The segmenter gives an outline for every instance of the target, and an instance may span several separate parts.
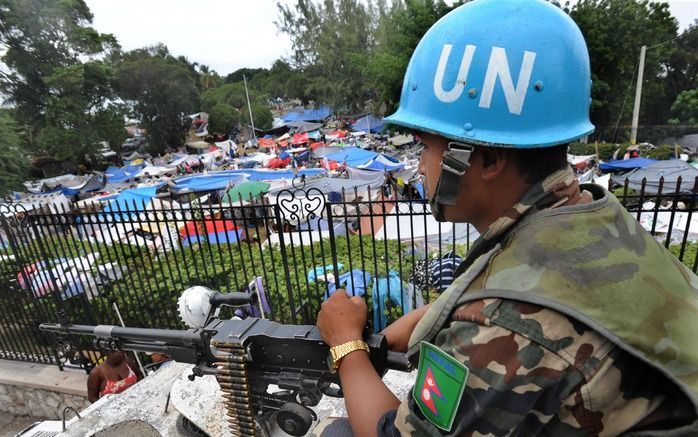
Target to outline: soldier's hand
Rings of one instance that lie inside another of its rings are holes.
[[[350,341],[362,339],[363,329],[366,323],[367,317],[367,307],[363,299],[357,296],[350,298],[343,289],[337,289],[322,305],[317,320],[317,325],[324,340],[330,347],[339,345]]]

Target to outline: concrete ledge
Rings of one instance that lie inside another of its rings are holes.
[[[44,390],[78,396],[87,398],[87,386],[86,384],[88,375],[83,370],[68,370],[60,371],[56,365],[51,365],[5,360],[0,360],[0,384],[7,385]]]

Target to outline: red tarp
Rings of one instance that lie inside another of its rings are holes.
[[[237,226],[235,225],[234,221],[230,220],[222,220],[220,219],[216,220],[210,219],[206,219],[204,223],[207,234],[223,232],[236,230]]]
[[[322,142],[315,142],[310,144],[311,150],[315,150],[320,147],[324,147],[326,145]]]
[[[309,142],[309,138],[307,133],[302,133],[304,134],[294,134],[293,136],[292,143],[293,145],[297,145],[307,143]]]
[[[286,168],[291,161],[291,157],[288,157],[284,159],[276,158],[272,159],[268,162],[267,167],[272,169],[277,168]]]
[[[275,143],[273,139],[269,139],[262,138],[258,139],[258,145],[262,147],[269,148],[274,147],[275,145]]]

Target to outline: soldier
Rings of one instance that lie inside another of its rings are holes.
[[[336,293],[322,305],[317,322],[342,382],[350,425],[354,435],[620,435],[698,435],[698,278],[652,239],[609,193],[597,186],[580,186],[566,162],[567,144],[594,131],[588,117],[591,81],[588,53],[581,31],[563,11],[544,0],[476,0],[459,7],[438,21],[425,35],[414,52],[406,72],[399,109],[387,121],[416,131],[425,145],[419,165],[436,219],[472,223],[481,234],[456,273],[456,281],[429,307],[406,315],[384,331],[392,349],[406,351],[419,370],[412,393],[400,402],[373,369],[361,339],[367,311],[363,299]],[[340,423],[323,424],[316,433],[337,435]]]

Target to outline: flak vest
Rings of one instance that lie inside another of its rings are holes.
[[[613,196],[606,192],[603,197],[590,203],[537,211],[523,217],[494,247],[477,257],[443,294],[435,301],[414,330],[409,342],[408,355],[413,362],[417,357],[421,340],[432,341],[451,318],[453,311],[463,304],[487,298],[499,298],[530,303],[557,311],[585,324],[607,338],[623,350],[650,365],[676,384],[692,402],[698,415],[698,277],[653,239]],[[698,420],[690,425],[670,431],[662,431],[662,435],[698,435]],[[471,284],[487,268],[483,289],[471,290]]]

